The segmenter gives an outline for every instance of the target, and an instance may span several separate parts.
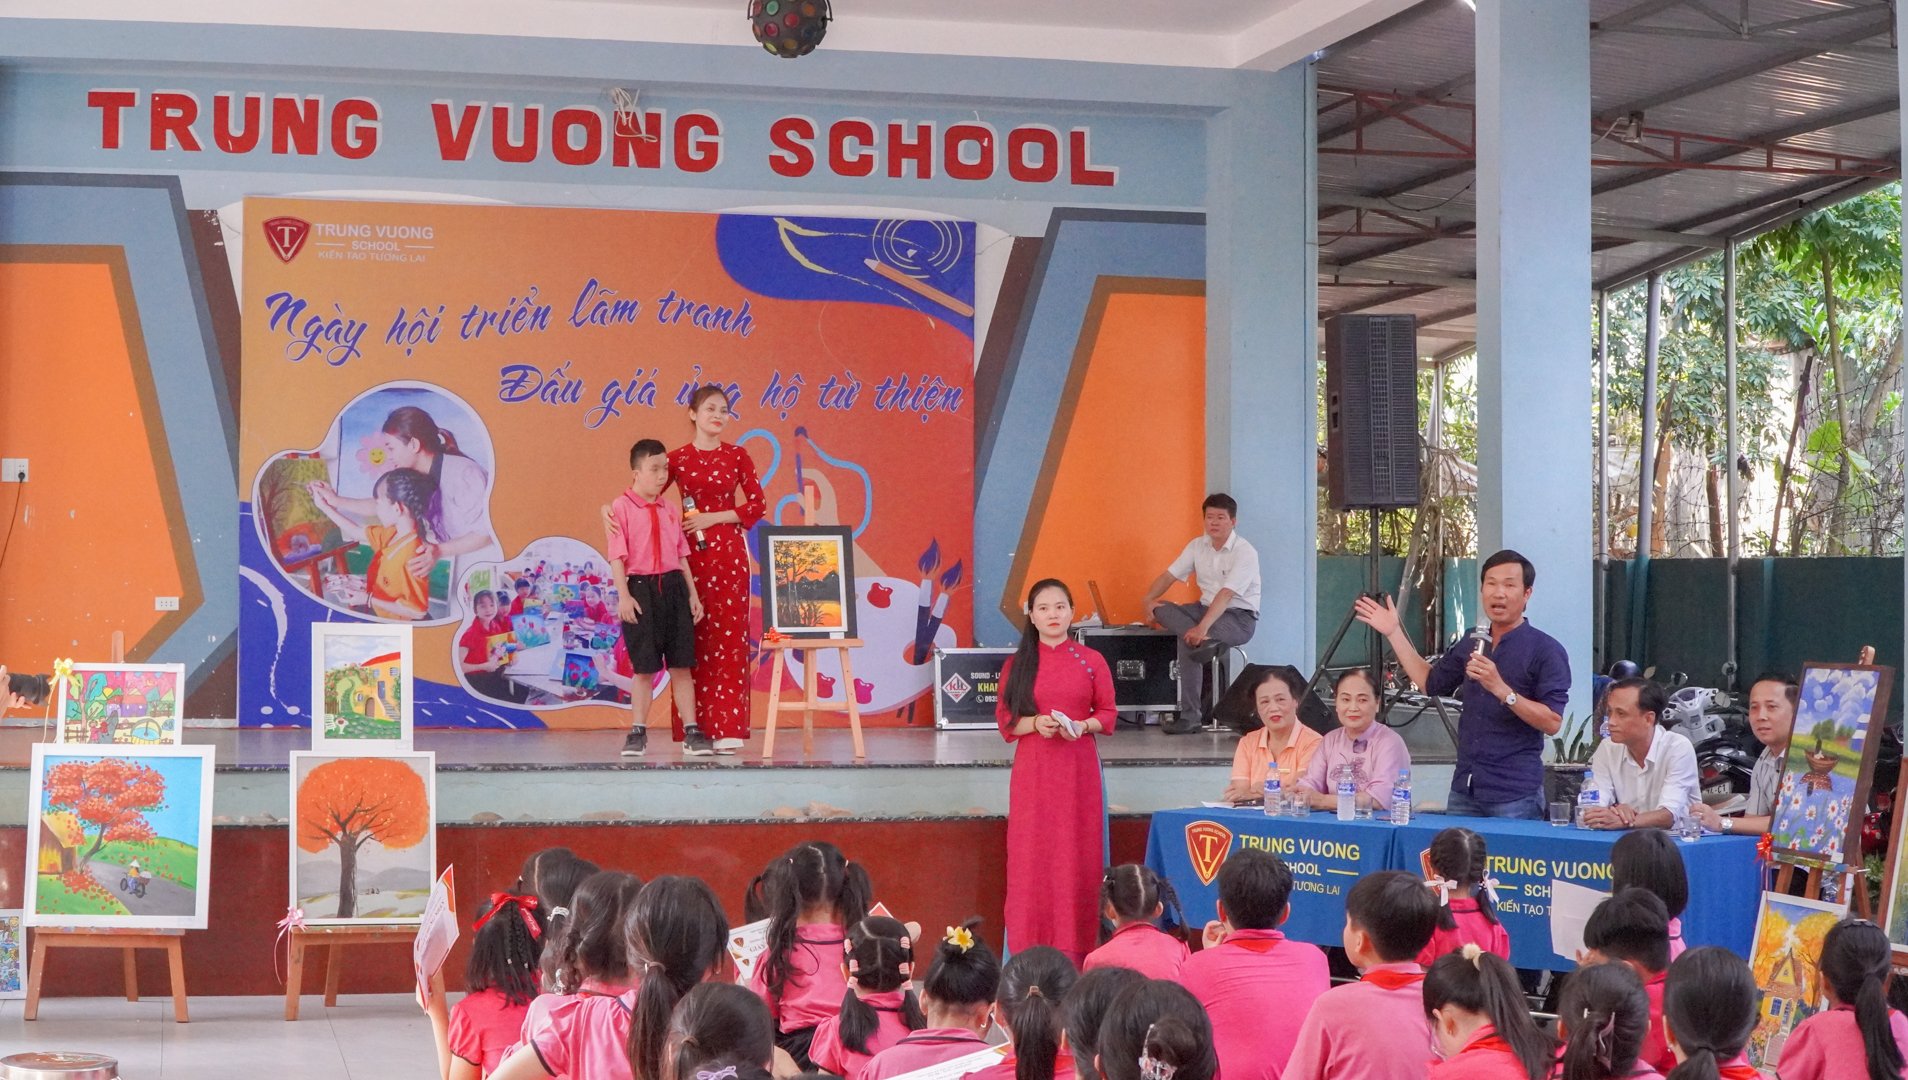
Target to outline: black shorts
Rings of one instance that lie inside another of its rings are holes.
[[[628,593],[639,609],[637,621],[622,623],[624,639],[633,670],[638,674],[648,675],[668,668],[690,668],[694,666],[694,632],[687,581],[679,570],[659,575],[630,575],[625,582]]]

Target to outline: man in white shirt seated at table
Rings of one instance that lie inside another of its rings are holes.
[[[1606,696],[1610,737],[1592,755],[1591,767],[1600,805],[1585,811],[1584,824],[1598,829],[1673,828],[1700,797],[1700,779],[1693,746],[1685,736],[1662,728],[1658,722],[1668,699],[1662,687],[1651,680],[1632,678],[1614,682]]]
[[[1254,547],[1236,533],[1237,504],[1229,495],[1214,492],[1203,501],[1204,534],[1192,540],[1149,590],[1142,607],[1159,626],[1177,635],[1179,707],[1177,723],[1160,728],[1169,735],[1198,732],[1203,721],[1201,702],[1206,664],[1226,648],[1244,645],[1256,633],[1261,589],[1259,556]],[[1174,582],[1184,580],[1195,577],[1201,598],[1199,604],[1164,603],[1161,598]]]

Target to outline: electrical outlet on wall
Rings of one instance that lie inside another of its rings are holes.
[[[180,606],[179,598],[175,596],[156,596],[155,601],[155,611],[178,611]]]
[[[28,475],[29,460],[25,458],[0,458],[0,482],[12,483],[17,482],[26,482]]]

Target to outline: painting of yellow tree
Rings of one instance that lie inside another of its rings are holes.
[[[1824,1001],[1818,961],[1825,936],[1846,913],[1840,905],[1768,892],[1763,893],[1751,961],[1752,972],[1761,991],[1757,1024],[1749,1048],[1750,1062],[1766,1072],[1775,1070],[1783,1047],[1796,1026],[1822,1008]]]

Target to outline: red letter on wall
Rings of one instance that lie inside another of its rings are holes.
[[[360,160],[372,154],[378,146],[380,126],[376,104],[364,98],[347,98],[340,101],[333,110],[331,125],[331,145],[336,155],[351,160]]]
[[[795,178],[808,176],[815,164],[815,156],[811,146],[816,134],[814,121],[804,116],[793,115],[781,117],[773,121],[769,129],[769,138],[773,148],[768,159],[769,167],[780,176]]]
[[[119,149],[121,142],[121,119],[124,110],[135,105],[138,98],[138,92],[130,90],[113,90],[95,89],[88,92],[87,99],[88,107],[101,109],[101,136],[100,145],[102,149]]]
[[[173,148],[175,143],[180,150],[198,153],[202,148],[191,127],[198,117],[198,102],[193,95],[183,92],[154,91],[150,98],[150,110],[149,148],[154,151],[165,151]]]

